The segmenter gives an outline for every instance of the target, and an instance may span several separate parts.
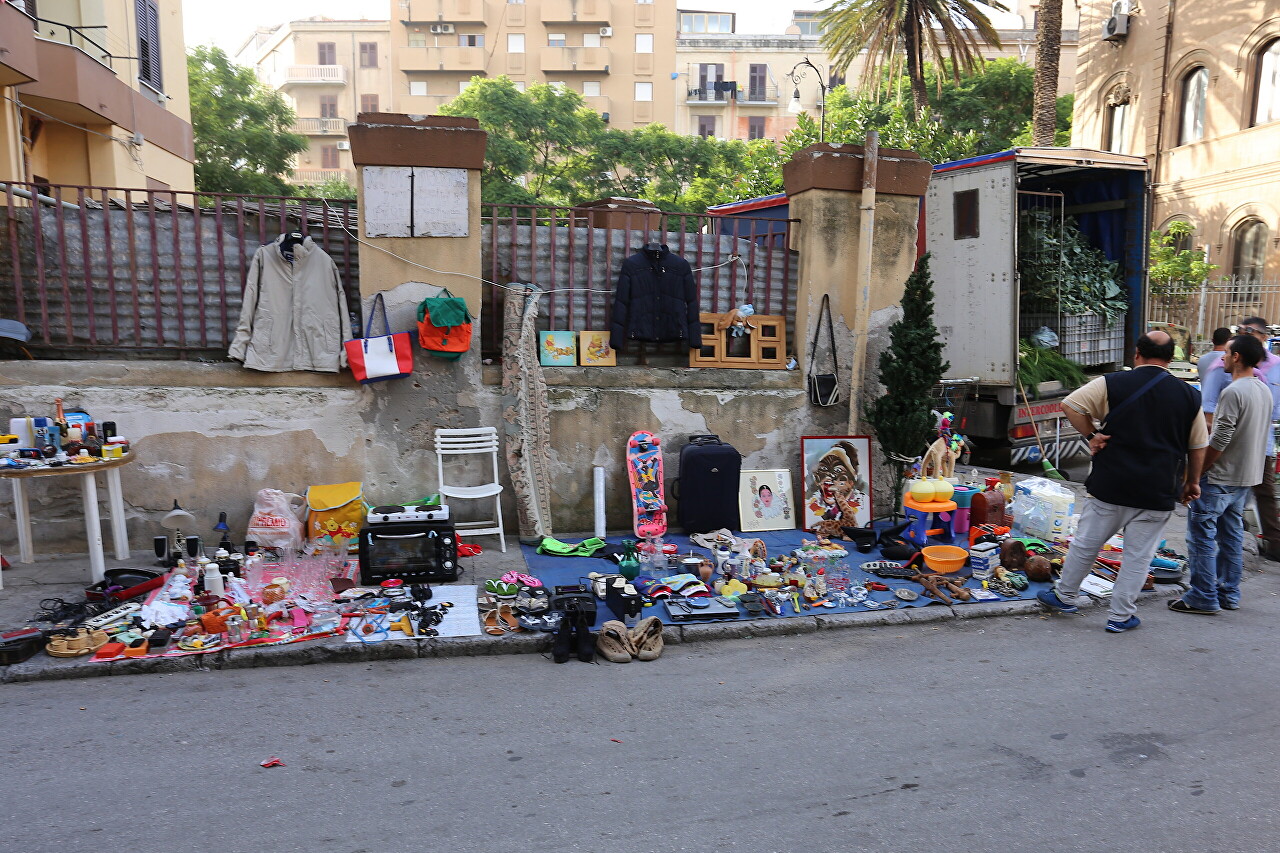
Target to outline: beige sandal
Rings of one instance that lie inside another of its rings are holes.
[[[616,620],[610,620],[603,623],[598,634],[596,646],[601,656],[614,663],[623,663],[630,662],[635,655],[635,649],[624,624]]]
[[[648,617],[638,622],[631,632],[630,639],[638,659],[644,661],[656,660],[662,653],[664,646],[662,621],[657,617]]]
[[[497,617],[502,628],[508,632],[523,632],[524,629],[519,626],[518,620],[514,613],[510,604],[500,604],[497,610]]]
[[[507,632],[499,624],[497,610],[488,610],[482,615],[481,619],[485,633],[492,635],[501,635]]]

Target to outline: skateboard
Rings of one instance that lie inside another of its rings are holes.
[[[641,539],[664,536],[667,530],[666,507],[663,495],[663,468],[660,439],[649,432],[639,431],[630,436],[627,447],[627,465],[633,501],[635,535]]]

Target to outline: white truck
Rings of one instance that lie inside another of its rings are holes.
[[[1017,379],[1019,341],[1046,324],[1059,335],[1059,351],[1091,372],[1110,372],[1131,359],[1133,344],[1144,328],[1144,276],[1149,217],[1148,168],[1145,158],[1077,148],[1017,148],[936,166],[924,202],[924,249],[932,254],[931,269],[935,287],[935,323],[945,343],[944,357],[951,363],[946,379],[975,379],[976,394],[959,429],[974,443],[976,460],[1002,469],[1035,463],[1041,458],[1032,426],[1038,427],[1046,456],[1054,463],[1087,452],[1087,445],[1061,414],[1060,400],[1069,391],[1048,382],[1020,393]],[[1055,252],[1054,239],[1047,238],[1038,246],[1019,246],[1019,216],[1035,209],[1046,221],[1075,222],[1090,243],[1119,265],[1129,304],[1126,320],[1108,328],[1094,315],[1032,314],[1024,309],[1018,262],[1028,251]]]

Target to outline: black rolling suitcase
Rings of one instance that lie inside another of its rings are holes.
[[[722,528],[737,531],[740,527],[738,499],[739,480],[742,459],[737,450],[714,435],[696,435],[681,449],[675,494],[678,504],[678,521],[685,533],[703,533]]]

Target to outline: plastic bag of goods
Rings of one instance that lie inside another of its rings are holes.
[[[303,544],[303,531],[302,512],[307,504],[302,496],[273,489],[262,489],[257,495],[245,539],[256,541],[260,547],[299,550]]]
[[[1065,544],[1071,530],[1071,518],[1075,510],[1075,493],[1061,484],[1044,478],[1032,477],[1018,482],[1014,488],[1014,498],[1010,508],[1013,517],[1012,534],[1017,537],[1034,537],[1050,543]]]

